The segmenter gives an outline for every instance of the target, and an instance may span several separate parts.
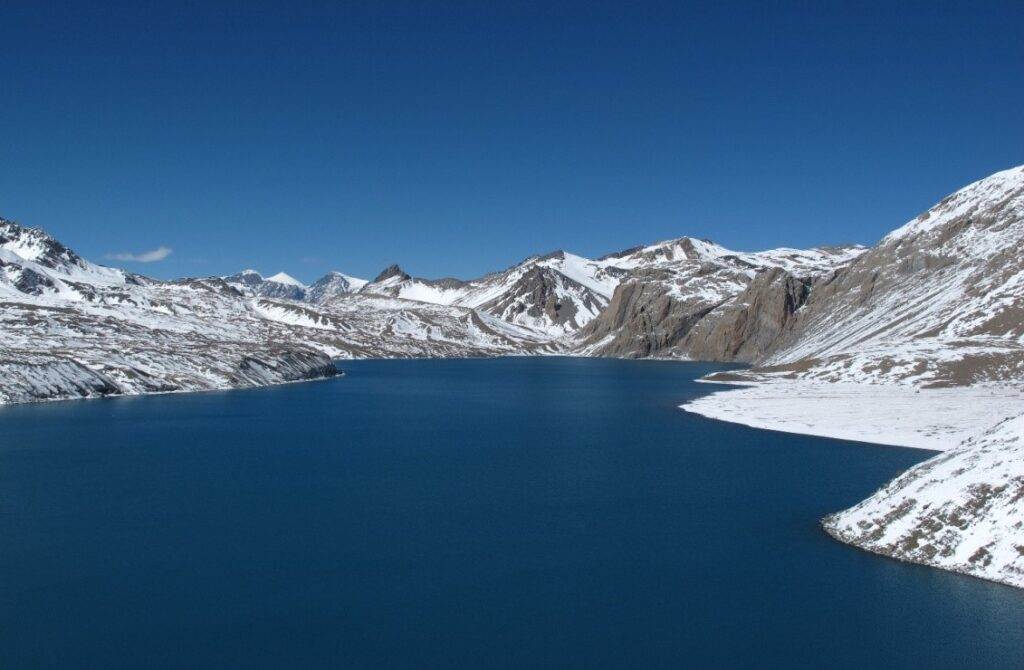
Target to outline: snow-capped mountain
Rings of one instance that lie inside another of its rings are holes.
[[[330,272],[308,286],[283,271],[265,278],[255,270],[247,269],[223,279],[247,296],[273,298],[298,301],[304,301],[317,305],[322,304],[340,295],[354,293],[366,285],[368,281],[334,271]]]
[[[41,231],[0,220],[0,403],[104,395],[230,388],[329,376],[337,372],[329,358],[429,356],[479,356],[552,351],[551,346],[533,333],[464,308],[431,306],[409,301],[360,296],[335,307],[318,307],[292,299],[269,297],[280,287],[306,290],[296,281],[281,275],[265,279],[251,270],[231,277],[159,281],[92,264]]]
[[[70,299],[83,298],[90,294],[93,286],[116,286],[138,281],[136,277],[123,271],[94,264],[85,260],[59,242],[38,229],[26,228],[0,217],[0,292],[5,290],[36,295],[58,294]]]
[[[308,287],[284,272],[280,272],[270,277],[265,278],[255,270],[247,269],[223,279],[246,295],[295,300],[303,300]]]
[[[712,331],[737,305],[744,304],[744,293],[758,280],[784,272],[804,283],[826,275],[847,264],[865,251],[859,246],[829,247],[809,250],[781,249],[752,253],[731,251],[709,241],[684,237],[611,255],[597,262],[619,280],[607,310],[579,333],[579,350],[584,354],[638,357],[652,356],[712,360],[752,360],[759,352],[748,352],[741,347],[710,347],[700,333]],[[715,342],[725,342],[730,338],[724,332]]]
[[[308,287],[304,299],[313,304],[322,304],[338,296],[355,292],[363,287],[368,281],[337,272],[333,270],[322,277]]]
[[[759,362],[766,366],[801,369],[800,376],[831,381],[874,381],[936,386],[1024,380],[1024,166],[996,173],[961,189],[892,233],[829,280],[817,286],[793,320],[776,350]]]
[[[566,349],[592,355],[682,355],[677,349],[688,329],[680,329],[669,314],[686,318],[736,298],[759,272],[776,267],[810,276],[827,273],[855,258],[864,248],[855,246],[808,250],[781,249],[757,253],[734,252],[704,240],[681,238],[645,247],[640,247],[594,260],[563,251],[531,257],[506,270],[468,281],[449,278],[432,280],[412,277],[397,265],[392,265],[359,291],[441,305],[469,307],[565,341]],[[665,321],[665,334],[637,334],[646,329],[656,329]],[[638,289],[645,294],[636,300]],[[660,313],[655,324],[649,320]]]
[[[25,324],[62,324],[71,333],[92,319],[108,319],[162,332],[198,332],[227,341],[289,343],[335,356],[488,355],[499,353],[565,353],[607,356],[653,356],[753,362],[820,378],[879,378],[951,383],[1020,378],[1023,364],[1020,288],[1024,282],[1017,255],[1022,237],[1020,167],[972,184],[867,250],[856,246],[735,252],[706,240],[684,237],[592,259],[562,251],[530,257],[508,269],[471,280],[416,278],[394,265],[369,282],[333,271],[308,287],[284,272],[267,278],[250,269],[224,278],[163,282],[92,264],[43,232],[0,222],[0,299],[12,306],[2,319],[7,341],[31,345]],[[34,339],[44,349],[63,345],[63,340]]]
[[[431,280],[412,277],[396,265],[388,267],[375,280],[360,288],[361,293],[384,295],[440,305],[467,307],[488,313],[509,323],[535,329],[553,338],[574,332],[597,316],[607,303],[618,280],[599,264],[581,257],[559,251],[548,255],[531,257],[504,271],[467,281],[450,278]]]

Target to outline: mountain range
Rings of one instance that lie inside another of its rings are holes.
[[[1024,385],[1024,167],[1015,167],[966,186],[869,247],[851,246],[735,252],[707,240],[684,237],[590,259],[562,251],[532,256],[504,270],[471,280],[417,278],[393,264],[369,281],[334,271],[308,286],[282,272],[266,278],[251,269],[230,276],[159,280],[91,263],[43,231],[0,220],[0,403],[124,394],[244,387],[336,375],[331,358],[532,355],[569,355],[744,362],[752,367],[710,379],[747,383],[802,381],[900,385],[915,388]],[[1024,586],[1024,437],[1019,420],[1011,417],[928,465],[919,467],[853,510],[829,518],[825,526],[836,536],[874,551]],[[993,504],[999,507],[998,534],[991,529]]]
[[[590,259],[564,251],[532,256],[506,269],[471,280],[415,278],[394,264],[369,281],[333,271],[308,286],[282,272],[267,278],[250,269],[228,276],[163,281],[93,264],[42,231],[0,219],[0,297],[5,307],[0,326],[5,335],[2,351],[9,373],[0,387],[0,400],[10,402],[100,394],[230,387],[263,381],[238,371],[251,356],[273,369],[278,356],[303,356],[323,367],[325,358],[552,354],[732,361],[755,364],[747,376],[782,375],[837,381],[948,385],[1020,380],[1024,373],[1021,243],[1024,237],[1021,209],[1022,169],[1016,167],[967,186],[869,248],[851,245],[804,250],[780,249],[754,253],[730,251],[710,241],[684,237]],[[32,378],[49,369],[76,370],[84,379],[43,376],[35,383]],[[284,382],[299,373],[282,371],[266,379]]]

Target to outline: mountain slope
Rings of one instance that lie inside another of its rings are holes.
[[[223,279],[159,281],[92,264],[41,231],[0,220],[0,403],[103,395],[232,388],[327,376],[337,373],[329,357],[474,356],[549,351],[533,333],[467,309],[350,295],[333,299],[330,306],[314,306],[278,295],[278,287],[306,291],[299,283],[283,275],[265,280],[252,270]]]
[[[710,376],[710,380],[754,384],[743,389],[718,392],[687,404],[684,408],[710,417],[779,430],[951,450],[905,473],[861,504],[823,520],[826,530],[840,540],[877,553],[1024,587],[1024,415],[1024,253],[1024,167],[1015,167],[970,184],[882,239],[875,247],[830,274],[799,283],[787,271],[754,283],[732,311],[731,322],[749,329],[746,337],[765,341],[754,369]],[[726,347],[729,339],[713,329],[704,334],[707,344]],[[959,443],[951,437],[969,432],[970,425],[981,431]]]
[[[1024,166],[998,173],[967,186],[891,234],[828,281],[815,288],[777,349],[759,363],[783,370],[801,368],[801,377],[833,381],[874,381],[936,386],[1024,380],[1024,209]]]
[[[1024,588],[1024,421],[1023,414],[1005,420],[956,447],[913,468],[858,505],[828,517],[823,522],[825,529],[836,538],[864,549],[903,560],[931,565]]]

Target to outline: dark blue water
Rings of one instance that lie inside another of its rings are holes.
[[[678,403],[709,390],[691,381],[713,367],[695,364],[563,359],[347,362],[344,379],[259,390],[8,407],[0,411],[0,661],[5,668],[36,667],[731,667],[1020,667],[1024,645],[1024,593],[982,581],[875,557],[833,542],[816,525],[820,516],[854,502],[929,453],[772,433],[710,421],[677,410]]]

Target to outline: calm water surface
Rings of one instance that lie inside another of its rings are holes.
[[[759,431],[689,416],[675,406],[709,390],[691,380],[715,368],[698,364],[564,359],[506,359],[470,361],[375,361],[344,363],[344,379],[259,390],[6,407],[0,411],[0,660],[3,667],[700,667],[858,667],[1020,667],[1024,656],[1024,591],[868,555],[829,540],[816,525],[820,516],[853,503],[929,453]]]

